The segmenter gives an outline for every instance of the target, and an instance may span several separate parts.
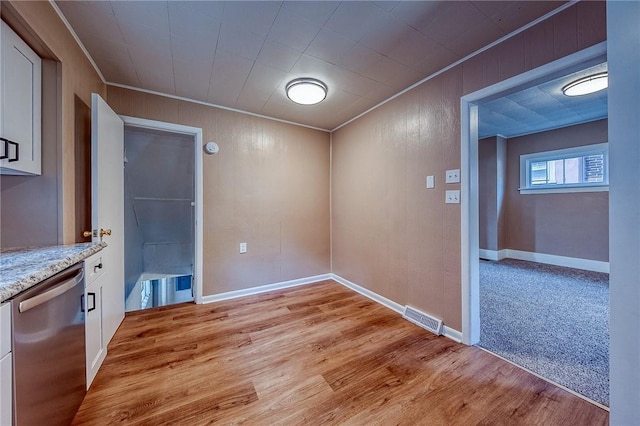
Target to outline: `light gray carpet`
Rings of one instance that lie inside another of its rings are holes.
[[[481,330],[480,346],[604,405],[609,405],[609,278],[608,274],[580,270],[509,259],[496,262],[480,260],[480,296]]]

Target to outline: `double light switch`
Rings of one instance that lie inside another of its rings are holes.
[[[447,190],[445,194],[445,204],[460,204],[460,190]],[[449,184],[450,183],[460,183],[460,169],[454,169],[450,170],[447,170],[445,174],[445,182]]]

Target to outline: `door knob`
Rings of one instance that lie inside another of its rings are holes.
[[[110,236],[112,232],[110,229],[103,229],[101,228],[99,232],[100,239],[101,238],[105,235]]]
[[[84,231],[83,233],[83,237],[91,237],[93,235],[92,231]]]

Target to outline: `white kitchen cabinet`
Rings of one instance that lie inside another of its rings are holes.
[[[0,105],[0,174],[27,175],[41,175],[41,58],[2,20],[1,31]]]
[[[12,398],[12,354],[8,352],[0,361],[0,425],[4,426],[12,424],[13,407]]]
[[[103,316],[103,277],[105,265],[103,262],[102,252],[98,252],[85,260],[85,310],[86,314],[85,321],[86,363],[87,389],[89,388],[107,354],[107,347],[108,341],[105,337],[104,333]]]
[[[6,303],[0,306],[0,425],[4,426],[12,424],[12,409],[13,405],[12,400],[12,365],[11,342],[11,307],[10,303]]]
[[[0,358],[1,358],[11,351],[11,306],[10,302],[5,302],[0,307]]]
[[[98,279],[86,287],[86,304],[87,308],[85,329],[86,343],[86,356],[87,388],[88,389],[103,362],[107,352],[103,337],[102,292],[102,280]]]

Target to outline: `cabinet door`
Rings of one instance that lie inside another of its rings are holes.
[[[85,294],[85,307],[86,317],[85,322],[86,356],[87,390],[92,382],[106,355],[106,346],[104,345],[103,328],[102,277],[99,277],[86,287]]]
[[[9,353],[0,360],[0,425],[4,426],[12,424],[12,357],[11,353]]]
[[[1,305],[0,308],[0,359],[5,355],[11,351],[11,343],[12,339],[11,332],[11,305],[8,301],[7,303]]]
[[[6,23],[2,21],[2,52],[0,76],[2,90],[0,94],[1,100],[1,126],[0,157],[7,157],[0,160],[0,170],[2,174],[41,174],[41,60],[35,53]]]

